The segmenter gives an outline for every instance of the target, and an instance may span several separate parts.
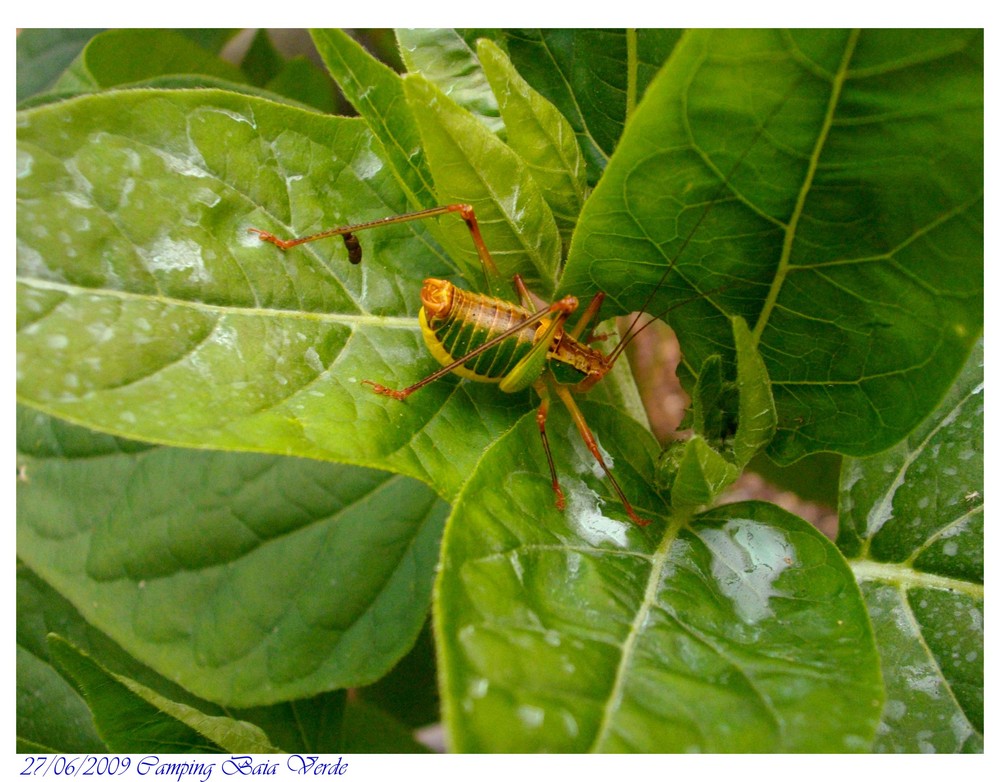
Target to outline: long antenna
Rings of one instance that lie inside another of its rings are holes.
[[[667,314],[692,302],[705,299],[742,284],[737,282],[732,282],[717,287],[704,293],[699,293],[679,301],[673,302],[666,308],[657,313],[636,329],[632,331],[639,317],[644,313],[639,311],[622,340],[625,345],[635,339],[639,334],[658,320],[662,320]],[[623,344],[620,342],[609,354],[612,365],[622,351],[618,347]]]
[[[649,323],[636,330],[637,323],[665,282],[670,273],[676,265],[678,260],[692,240],[698,229],[724,192],[730,185],[734,176],[764,134],[765,130],[773,119],[786,104],[803,77],[799,76],[793,83],[760,125],[751,141],[734,163],[723,179],[678,249],[671,258],[664,272],[637,312],[619,342],[608,356],[612,364],[626,347]],[[718,292],[735,284],[734,283],[704,294],[685,300],[682,304]],[[655,317],[660,318],[677,307],[673,305]]]

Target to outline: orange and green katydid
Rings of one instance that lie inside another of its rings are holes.
[[[539,310],[519,274],[512,281],[521,303],[515,304],[497,296],[466,291],[443,279],[425,279],[421,293],[420,328],[427,347],[442,368],[400,391],[365,379],[375,393],[402,400],[422,387],[451,372],[470,380],[498,384],[502,392],[513,393],[533,387],[541,399],[536,418],[551,476],[557,507],[563,510],[565,503],[545,429],[552,392],[563,401],[588,449],[601,466],[630,519],[641,526],[650,522],[637,514],[605,462],[595,438],[572,394],[589,390],[609,372],[629,340],[625,338],[607,355],[589,345],[603,295],[597,292],[571,330],[565,328],[566,321],[578,308],[578,299],[569,295]],[[343,237],[352,264],[361,261],[361,250],[354,233],[368,228],[456,213],[465,221],[477,250],[490,291],[499,283],[499,274],[482,237],[472,205],[450,204],[417,212],[329,230],[300,238],[284,240],[267,231],[249,229],[284,251],[302,243],[335,236]]]

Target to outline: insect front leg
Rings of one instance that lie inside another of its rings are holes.
[[[569,335],[575,339],[580,339],[592,320],[595,328],[599,322],[598,315],[605,296],[604,292],[597,292],[592,299]],[[595,341],[593,335],[593,328],[590,328],[589,338],[584,341],[589,342]]]
[[[584,341],[588,343],[605,339],[605,336],[595,337],[592,332],[594,327],[599,323],[598,315],[605,296],[604,292],[597,292],[584,310],[575,326],[568,334],[572,339],[580,339],[592,321],[593,326]],[[515,274],[513,280],[514,287],[519,297],[522,306],[532,311],[536,311],[535,295],[529,290],[519,274]]]

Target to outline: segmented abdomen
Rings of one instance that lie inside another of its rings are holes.
[[[429,317],[422,307],[419,316],[424,339],[431,353],[442,365],[446,365],[467,354],[487,341],[512,328],[533,314],[521,307],[494,297],[454,288],[449,312],[440,317]],[[470,359],[454,371],[461,376],[482,382],[499,382],[530,350],[538,324],[537,322]]]

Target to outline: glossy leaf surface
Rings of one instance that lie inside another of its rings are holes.
[[[636,479],[649,469],[657,446],[638,426],[603,406],[589,405],[584,409],[594,430],[631,448],[617,451],[613,469],[640,513],[657,519],[645,529],[628,522],[619,504],[599,498],[601,483],[569,420],[561,414],[550,419],[550,432],[568,502],[566,512],[556,512],[545,476],[536,470],[541,450],[534,421],[525,419],[492,448],[458,500],[445,536],[435,603],[443,704],[453,749],[460,751],[753,751],[863,751],[870,746],[881,705],[881,689],[873,640],[861,597],[851,573],[832,545],[804,521],[761,502],[727,506],[686,521],[656,516],[663,503]]]
[[[406,202],[359,121],[322,116],[234,94],[208,91],[136,92],[67,101],[22,115],[18,217],[19,397],[34,406],[103,431],[177,445],[275,452],[382,467],[421,478],[446,497],[457,491],[485,443],[509,425],[519,402],[478,384],[435,383],[403,404],[375,396],[360,383],[364,378],[402,387],[438,367],[423,345],[416,316],[422,278],[452,273],[442,256],[418,225],[389,226],[359,237],[369,262],[353,268],[337,239],[283,253],[246,232],[252,226],[290,235],[406,211]],[[465,448],[439,448],[460,431]]]
[[[983,351],[980,343],[942,405],[900,445],[873,458],[845,460],[841,480],[841,531],[837,542],[848,555],[865,592],[882,655],[887,697],[878,746],[883,751],[926,752],[982,751],[984,720],[984,600]]]

